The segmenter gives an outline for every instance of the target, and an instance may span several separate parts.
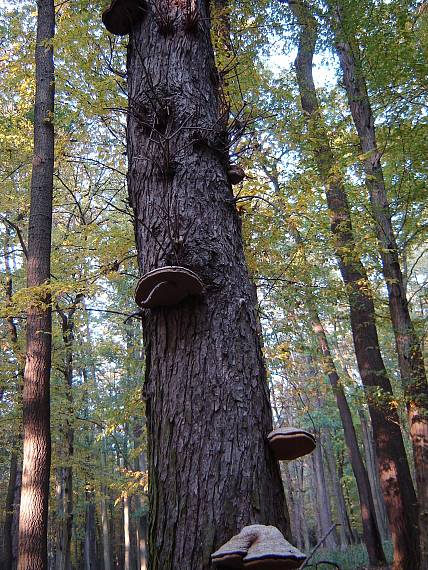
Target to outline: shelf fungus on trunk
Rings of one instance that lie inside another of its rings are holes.
[[[136,287],[135,298],[136,303],[142,308],[152,308],[176,305],[189,296],[200,295],[203,290],[203,284],[199,277],[191,270],[177,266],[167,266],[152,270],[141,277]]]
[[[298,428],[287,427],[276,429],[269,433],[268,440],[270,446],[278,460],[292,460],[301,457],[310,453],[315,449],[316,445],[315,437],[310,433],[305,430]]]
[[[102,16],[103,24],[110,33],[121,36],[129,34],[133,26],[145,16],[147,9],[146,0],[112,0],[110,6],[103,11]]]
[[[245,171],[240,167],[236,165],[232,165],[227,172],[229,180],[232,185],[236,185],[240,183],[244,180],[245,176]]]
[[[306,559],[305,555],[286,541],[281,532],[276,527],[256,524],[242,528],[240,533],[226,543],[211,556],[213,563],[224,568],[250,568],[254,570],[288,570],[299,568]]]

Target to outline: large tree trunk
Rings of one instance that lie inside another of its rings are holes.
[[[366,178],[382,263],[383,272],[387,288],[390,314],[394,332],[400,373],[406,399],[410,433],[412,441],[419,508],[419,527],[421,543],[421,562],[423,567],[428,569],[428,385],[420,343],[411,320],[403,276],[400,265],[398,248],[392,224],[390,211],[381,162],[381,153],[378,149],[376,137],[375,122],[369,99],[366,83],[361,64],[358,44],[345,33],[341,11],[335,6],[336,47],[343,75],[343,79],[353,120],[358,134],[362,150],[366,157],[364,163]]]
[[[49,387],[51,363],[51,319],[50,296],[46,286],[50,278],[50,265],[54,148],[53,112],[54,108],[54,70],[52,41],[54,36],[55,16],[53,0],[38,0],[37,34],[35,55],[36,65],[36,84],[34,130],[34,153],[31,186],[30,216],[28,238],[27,287],[42,287],[32,295],[34,300],[27,314],[27,348],[23,392],[23,471],[19,531],[19,570],[45,570],[47,566],[47,532],[50,460],[51,452],[50,427],[50,402]]]
[[[357,485],[360,503],[364,540],[368,553],[370,564],[382,566],[387,562],[383,550],[381,538],[376,521],[376,512],[367,471],[364,465],[359,448],[350,408],[333,359],[325,331],[318,314],[310,300],[307,304],[312,322],[312,326],[323,358],[322,362],[323,368],[330,381],[336,400],[344,431],[344,435],[350,458],[353,471]]]
[[[361,261],[355,254],[356,250],[350,212],[343,180],[337,170],[337,165],[323,124],[312,74],[312,64],[317,34],[317,25],[304,0],[297,2],[288,2],[301,27],[296,68],[302,107],[307,116],[315,157],[320,175],[325,184],[335,250],[341,275],[348,293],[351,325],[358,367],[367,396],[376,447],[381,484],[389,519],[394,547],[394,568],[402,570],[415,570],[419,568],[420,555],[417,518],[417,501],[407,460],[397,412],[391,403],[392,389],[380,352],[373,300],[367,275]],[[380,393],[381,397],[374,395]]]
[[[143,273],[163,265],[182,265],[195,271],[206,285],[203,297],[189,299],[174,307],[143,311],[146,357],[145,395],[147,402],[150,490],[149,570],[208,569],[212,552],[246,525],[256,523],[273,524],[285,533],[287,528],[284,494],[278,465],[265,441],[272,424],[269,397],[257,326],[255,290],[249,279],[244,259],[240,225],[227,175],[228,159],[226,125],[219,113],[218,76],[211,47],[208,4],[202,0],[184,4],[150,0],[146,18],[131,30],[128,52],[129,113],[128,124],[129,196],[135,213],[137,246],[140,268]]]

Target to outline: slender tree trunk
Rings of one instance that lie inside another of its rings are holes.
[[[148,423],[150,500],[149,570],[208,569],[212,552],[246,525],[258,522],[275,525],[285,533],[287,529],[284,495],[278,464],[266,444],[266,436],[272,425],[266,376],[257,330],[255,290],[249,279],[243,253],[240,224],[227,174],[229,164],[226,125],[219,112],[218,77],[211,48],[208,4],[202,0],[186,4],[150,0],[146,19],[132,28],[128,50],[128,73],[129,101],[128,128],[129,192],[136,219],[136,236],[140,268],[143,273],[167,264],[182,265],[195,271],[206,285],[202,298],[188,299],[177,306],[144,311],[143,319],[146,356],[145,394]]]
[[[136,498],[138,515],[137,518],[137,539],[138,561],[138,570],[146,570],[147,554],[147,514],[142,514],[143,506],[143,497],[138,493],[135,497]],[[136,460],[135,469],[143,473],[147,471],[147,460],[145,452],[140,452]],[[134,446],[138,448],[143,432],[143,427],[140,421],[136,421],[134,429]]]
[[[335,396],[344,432],[345,442],[347,446],[358,490],[364,538],[371,566],[384,566],[386,560],[379,531],[376,520],[376,513],[368,475],[362,459],[350,409],[346,397],[330,348],[326,333],[317,311],[314,300],[308,292],[305,299],[313,330],[315,334],[322,357],[321,363],[323,371],[329,379]],[[340,485],[337,492],[340,503],[339,507],[344,515],[339,531],[343,534],[349,522]],[[291,228],[296,244],[303,245],[303,241],[297,228]],[[353,535],[352,530],[349,525],[348,538],[345,539],[345,545],[348,540],[352,541]],[[332,472],[332,477],[337,477],[336,468]]]
[[[31,184],[31,195],[28,245],[27,287],[43,287],[38,293],[33,295],[34,301],[27,314],[27,352],[24,376],[23,397],[23,429],[24,433],[23,470],[19,531],[19,570],[45,570],[47,566],[47,528],[51,445],[50,434],[50,404],[49,387],[51,363],[51,319],[50,296],[46,286],[50,278],[50,265],[54,148],[53,112],[54,108],[54,70],[52,41],[54,36],[55,16],[53,0],[38,0],[36,49],[36,84],[34,130],[34,153]]]
[[[328,430],[323,433],[324,451],[330,481],[332,485],[334,498],[340,524],[339,528],[340,546],[341,550],[346,550],[350,544],[352,544],[354,538],[347,511],[341,483],[339,479],[337,468],[336,461],[330,434]]]
[[[124,545],[124,570],[130,570],[131,566],[131,551],[130,528],[130,503],[128,495],[125,493],[123,497],[123,523]]]
[[[112,570],[111,558],[112,554],[109,521],[109,516],[107,504],[107,491],[104,487],[102,490],[102,495],[100,503],[101,517],[102,530],[103,542],[103,552],[104,570]]]
[[[16,451],[16,446],[11,455],[8,490],[7,493],[5,509],[5,517],[3,529],[3,540],[2,563],[5,570],[15,570],[17,563],[17,529],[16,520],[19,515],[20,498],[22,474],[21,460]],[[18,331],[14,318],[9,316],[6,320],[9,337],[11,345],[17,364],[17,375],[18,381],[17,392],[21,394],[23,378],[24,366],[23,356],[19,349],[18,336]],[[5,224],[4,258],[5,272],[5,295],[6,305],[12,305],[13,283],[12,273],[10,265],[10,228]],[[21,433],[17,438],[19,445],[22,445]]]
[[[14,508],[15,489],[18,466],[18,461],[16,453],[13,451],[11,455],[9,473],[9,479],[4,514],[5,512],[3,527],[2,562],[1,568],[5,570],[12,569],[12,561],[13,557],[12,544],[12,531]]]
[[[93,492],[89,491],[86,494],[86,514],[85,531],[84,554],[84,570],[97,570],[96,538],[96,530],[95,505],[93,499]]]
[[[295,462],[290,466],[295,473],[296,488],[297,498],[296,502],[298,513],[297,517],[301,526],[301,534],[298,538],[300,541],[300,547],[304,552],[308,552],[310,548],[310,543],[309,530],[306,511],[305,513],[305,498],[306,494],[305,483],[307,478],[304,475],[305,463],[304,459],[299,461]]]
[[[349,40],[343,28],[343,16],[335,4],[335,17],[336,47],[343,75],[343,79],[353,120],[358,134],[362,150],[366,157],[364,163],[366,178],[382,263],[383,272],[387,288],[390,314],[395,337],[400,373],[406,399],[410,433],[412,441],[419,508],[419,527],[421,542],[421,565],[428,570],[428,386],[421,346],[411,319],[403,275],[401,269],[397,244],[393,228],[381,161],[381,153],[378,148],[376,137],[375,122],[360,59],[359,45],[353,40]]]
[[[323,457],[321,444],[319,444],[311,455],[315,485],[315,490],[317,501],[317,510],[319,518],[319,538],[325,535],[333,523],[329,497],[326,482]],[[337,549],[338,546],[336,533],[334,531],[329,534],[324,543],[325,547],[332,549]],[[317,440],[321,443],[320,435],[319,433]]]
[[[392,390],[381,355],[375,319],[374,305],[366,272],[359,258],[355,256],[356,250],[349,207],[343,181],[337,170],[336,162],[323,124],[312,74],[312,63],[317,33],[316,21],[303,0],[299,2],[288,2],[299,23],[301,29],[296,67],[302,107],[307,116],[318,169],[325,184],[335,250],[340,271],[348,293],[351,325],[358,367],[367,396],[375,440],[381,484],[387,509],[394,547],[394,568],[402,570],[418,570],[420,560],[416,497],[407,460],[397,412],[391,404]]]
[[[376,454],[371,431],[368,425],[364,412],[361,409],[359,413],[361,424],[363,441],[367,470],[373,497],[378,525],[383,541],[392,539],[388,524],[388,518],[380,484],[377,468],[376,469],[377,461],[375,454]]]
[[[316,336],[323,359],[323,368],[330,381],[336,400],[344,431],[344,435],[350,458],[353,471],[357,485],[360,503],[364,540],[368,552],[370,564],[374,566],[383,566],[386,562],[380,534],[376,520],[375,508],[367,471],[364,465],[361,455],[350,409],[330,349],[325,331],[318,314],[312,303],[308,301],[307,306],[311,316],[313,330]]]
[[[73,517],[73,477],[72,464],[74,452],[74,437],[73,416],[74,412],[73,399],[73,372],[74,316],[77,304],[81,299],[81,295],[78,295],[72,308],[64,312],[57,304],[57,311],[61,318],[62,326],[62,334],[64,346],[64,384],[68,408],[67,415],[63,426],[64,440],[64,447],[61,456],[65,464],[57,470],[59,489],[59,496],[58,509],[61,514],[58,518],[58,529],[55,554],[55,570],[71,570],[71,548]]]

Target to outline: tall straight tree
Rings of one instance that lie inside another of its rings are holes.
[[[38,0],[38,5],[36,46],[35,50],[36,84],[34,115],[34,151],[31,184],[31,194],[28,242],[27,288],[34,288],[33,301],[27,312],[27,347],[23,391],[23,471],[19,528],[19,570],[45,570],[47,566],[47,530],[50,464],[51,454],[50,421],[50,395],[51,339],[52,324],[49,292],[51,241],[54,155],[54,128],[53,123],[54,101],[54,78],[53,41],[55,25],[54,0]]]
[[[331,9],[335,34],[335,43],[343,75],[343,80],[353,120],[359,137],[361,148],[365,156],[364,165],[366,180],[378,242],[383,271],[388,293],[389,310],[395,338],[400,373],[406,400],[410,434],[412,442],[419,508],[419,527],[421,543],[421,558],[428,569],[428,387],[421,345],[412,322],[400,262],[398,246],[394,231],[381,160],[382,152],[378,149],[374,115],[371,106],[358,43],[355,40],[356,34],[351,21],[336,3]]]
[[[210,554],[244,526],[252,523],[273,524],[286,533],[288,519],[279,467],[266,443],[266,436],[273,426],[257,319],[255,289],[249,278],[243,252],[240,223],[228,175],[229,165],[227,121],[220,111],[219,75],[215,65],[211,43],[209,4],[203,0],[182,3],[169,0],[148,0],[145,18],[131,28],[128,50],[128,126],[129,196],[135,215],[135,230],[141,273],[167,265],[180,265],[195,271],[204,282],[203,296],[190,298],[175,306],[145,310],[143,316],[146,362],[145,396],[147,403],[150,495],[149,570],[211,569]]]
[[[419,568],[420,560],[416,496],[407,460],[397,412],[389,402],[392,396],[392,388],[384,364],[380,350],[375,317],[374,304],[367,275],[360,258],[356,254],[351,215],[343,179],[338,171],[335,159],[323,121],[313,79],[312,67],[317,34],[317,23],[307,3],[303,0],[297,2],[289,0],[288,3],[300,26],[298,54],[296,60],[296,71],[302,107],[307,117],[308,127],[319,173],[325,185],[331,228],[338,265],[348,294],[351,327],[357,362],[361,378],[366,391],[377,454],[379,475],[388,515],[394,547],[394,570],[415,570]],[[381,398],[374,396],[375,390],[381,393]]]

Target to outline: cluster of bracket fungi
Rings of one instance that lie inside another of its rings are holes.
[[[299,568],[307,557],[288,542],[276,527],[254,524],[243,528],[240,533],[233,537],[210,556],[214,565],[226,568],[240,568],[258,570],[289,570]],[[204,287],[200,278],[190,269],[179,266],[167,266],[154,269],[143,275],[138,282],[135,294],[136,303],[143,309],[152,309],[160,307],[177,305],[187,297],[201,295]],[[293,460],[312,452],[316,446],[316,441],[313,435],[302,429],[289,427],[275,429],[267,437],[267,441],[277,460]],[[102,13],[102,21],[109,32],[120,36],[129,34],[133,26],[144,18],[147,11],[146,0],[112,0],[111,5]],[[242,168],[236,165],[231,165],[228,171],[228,177],[231,184],[239,184],[246,176]]]

